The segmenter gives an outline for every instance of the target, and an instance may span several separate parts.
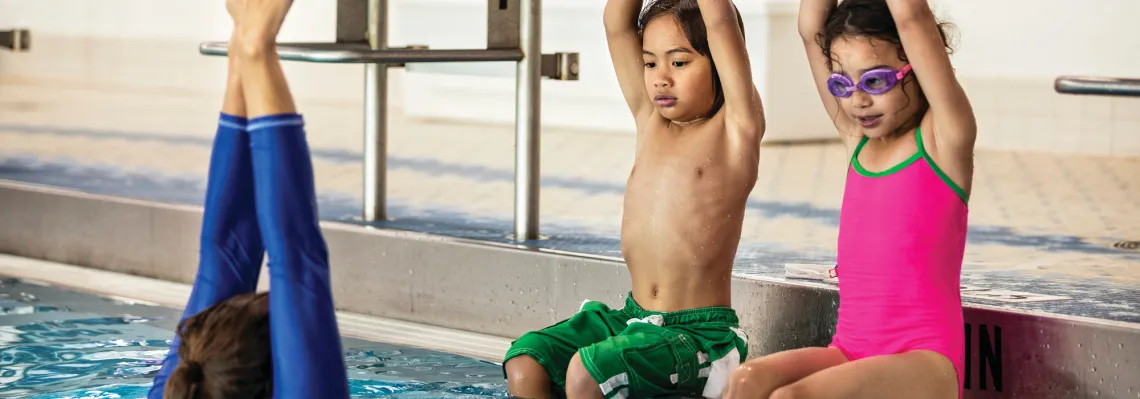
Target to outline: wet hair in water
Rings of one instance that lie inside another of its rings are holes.
[[[215,305],[181,322],[178,327],[181,343],[178,349],[179,363],[167,381],[164,395],[165,399],[270,399],[272,395],[272,364],[268,304],[268,296],[265,292],[236,296]]]

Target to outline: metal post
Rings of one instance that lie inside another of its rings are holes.
[[[525,57],[517,63],[516,88],[515,208],[515,240],[538,239],[539,226],[540,145],[541,76],[541,0],[521,0],[520,25],[520,43]]]
[[[373,63],[365,65],[364,137],[363,204],[363,220],[368,221],[386,220],[387,113],[388,65]],[[368,43],[372,50],[387,48],[388,0],[368,0]]]

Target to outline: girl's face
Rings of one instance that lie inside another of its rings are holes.
[[[706,115],[714,105],[716,95],[710,60],[696,52],[686,37],[682,28],[673,17],[654,18],[648,23],[643,32],[643,54],[645,87],[650,98],[654,103],[663,117],[676,122],[689,122]]]
[[[840,105],[840,111],[855,121],[858,130],[865,136],[872,138],[884,137],[896,133],[900,126],[912,119],[921,105],[919,88],[917,84],[913,84],[914,76],[911,72],[902,77],[892,89],[879,94],[871,94],[861,88],[855,90],[847,97],[834,97]],[[864,73],[878,69],[901,70],[908,65],[898,57],[898,47],[880,39],[861,36],[838,37],[832,44],[832,70],[836,73],[844,75],[857,85],[862,81],[866,87],[876,88],[888,83],[880,77],[869,75],[864,82]]]

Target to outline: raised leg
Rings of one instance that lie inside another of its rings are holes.
[[[298,115],[276,52],[276,36],[291,4],[291,0],[228,0],[238,22],[239,37],[236,42],[247,105],[250,116],[249,128],[251,143],[257,216],[270,261],[270,323],[274,378],[273,392],[276,398],[348,398],[347,376],[330,284],[328,251],[320,229],[311,156],[305,136],[303,117]]]
[[[227,86],[218,128],[213,145],[208,176],[199,254],[199,268],[191,295],[182,316],[183,320],[231,297],[255,291],[260,270],[264,257],[264,249],[256,215],[253,184],[253,171],[242,81],[236,58],[231,56]],[[148,395],[149,399],[161,399],[167,379],[178,363],[177,350],[182,341],[177,334]]]

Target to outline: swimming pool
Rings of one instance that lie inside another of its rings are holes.
[[[13,278],[0,278],[0,397],[90,399],[145,398],[152,379],[167,348],[180,310],[72,291]],[[343,338],[350,389],[353,398],[475,398],[506,397],[506,386],[498,365],[478,359],[441,352],[348,338]]]

